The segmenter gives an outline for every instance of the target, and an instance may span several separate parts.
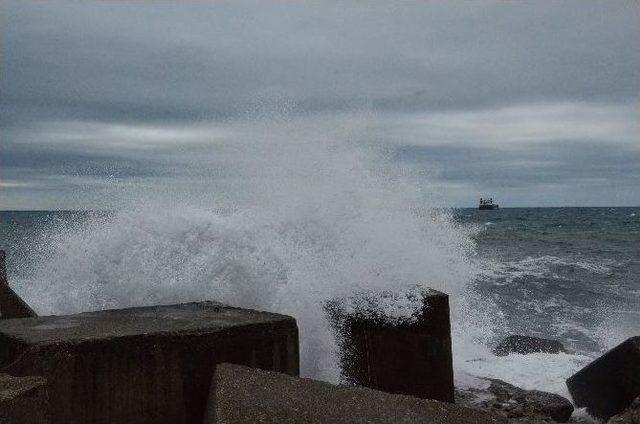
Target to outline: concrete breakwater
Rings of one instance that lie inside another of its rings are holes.
[[[0,374],[0,423],[5,424],[44,424],[48,423],[48,407],[46,381],[43,377],[36,377],[32,376],[24,377],[15,377],[4,374]]]
[[[343,381],[388,392],[415,396],[421,398],[450,402],[454,402],[454,390],[449,301],[447,294],[434,290],[424,289],[414,294],[421,298],[422,307],[418,316],[412,321],[392,324],[387,322],[384,317],[379,316],[380,304],[394,302],[394,293],[389,292],[356,294],[346,301],[337,299],[327,303],[325,307],[340,347],[340,367]],[[352,305],[348,311],[345,303]]]
[[[141,423],[193,423],[202,421],[210,382],[217,363],[230,362],[298,375],[298,335],[295,320],[285,316],[229,307],[213,302],[197,303],[103,311],[73,315],[4,320],[0,322],[0,370],[15,376],[38,375],[47,378],[51,423],[130,422],[136,416]]]
[[[420,294],[423,308],[413,321],[391,324],[375,313],[377,299],[394,302],[394,293],[367,294],[355,302],[358,307],[345,308],[339,299],[325,306],[338,337],[343,378],[353,385],[339,386],[299,378],[298,330],[294,317],[233,307],[214,302],[206,302],[99,311],[63,316],[0,316],[0,423],[139,423],[310,422],[430,422],[455,423],[540,422],[566,421],[573,407],[562,398],[535,391],[525,391],[497,381],[491,382],[497,399],[489,405],[463,401],[454,405],[448,295],[427,289]],[[603,402],[610,406],[603,418],[622,411],[628,400],[640,395],[637,340],[632,339],[569,379],[571,393],[586,392],[579,402],[595,413]],[[1,305],[25,303],[10,288],[4,272]],[[524,350],[538,351],[546,346],[527,337],[507,349]],[[636,416],[631,409],[615,419]],[[592,385],[602,386],[600,392],[588,389]],[[599,378],[609,373],[613,378]]]
[[[212,400],[208,413],[209,423],[225,424],[265,422],[274,423],[402,423],[426,423],[471,424],[506,423],[505,418],[489,413],[448,403],[402,395],[392,394],[359,386],[338,386],[313,380],[294,378],[281,374],[228,364],[224,364],[217,369],[211,389]]]
[[[231,307],[214,302],[196,303],[100,311],[63,316],[8,318],[0,321],[0,372],[18,376],[42,376],[46,381],[48,397],[46,409],[47,423],[125,422],[130,423],[202,423],[205,418],[216,423],[217,403],[231,405],[243,401],[237,395],[253,389],[249,385],[221,400],[213,377],[217,364],[227,362],[283,373],[295,378],[298,373],[298,332],[295,320],[286,316]],[[359,315],[341,316],[342,323],[350,323],[348,336],[360,357],[348,367],[350,375],[366,375],[357,369],[370,370],[361,384],[401,393],[452,401],[453,390],[448,296],[437,292],[429,292],[424,301],[424,318],[411,325],[381,327],[377,321],[364,322]],[[324,408],[341,405],[347,421],[358,418],[346,413],[355,396],[363,409],[373,412],[360,414],[363,421],[389,422],[390,418],[415,413],[415,420],[429,418],[444,422],[469,422],[458,417],[475,417],[475,422],[501,422],[490,414],[480,415],[454,405],[442,409],[436,401],[427,402],[411,397],[396,398],[383,392],[363,391],[300,379],[302,385],[327,397]],[[272,375],[264,379],[266,392],[251,402],[277,402],[264,418],[265,422],[277,422],[275,411],[286,411],[285,399],[279,389],[299,383]],[[305,410],[312,406],[303,389],[295,400],[300,417],[310,417]],[[403,399],[399,406],[378,415],[373,405],[383,399],[388,406]],[[385,345],[404,346],[393,353],[384,349]],[[385,358],[396,364],[385,369]],[[419,377],[425,377],[427,385],[420,382]]]
[[[586,407],[591,414],[601,419],[606,420],[620,413],[632,403],[636,397],[640,396],[640,337],[631,337],[584,368],[567,380],[567,385],[576,405]]]

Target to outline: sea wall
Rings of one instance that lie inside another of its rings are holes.
[[[195,303],[92,312],[73,315],[0,320],[0,370],[16,376],[39,375],[47,379],[52,423],[202,423],[209,387],[217,363],[230,362],[282,372],[291,375],[298,375],[298,332],[295,320],[287,316],[230,307],[214,302]]]

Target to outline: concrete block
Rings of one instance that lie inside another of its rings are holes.
[[[428,288],[418,292],[422,299],[422,309],[416,321],[411,323],[391,324],[374,312],[380,303],[388,306],[394,302],[395,297],[393,293],[377,293],[378,299],[371,299],[371,293],[351,304],[361,305],[354,311],[346,312],[342,302],[334,301],[327,304],[325,309],[337,334],[342,378],[347,382],[389,392],[449,402],[454,402],[454,392],[449,308],[448,295]]]
[[[6,268],[6,256],[4,251],[0,249],[0,319],[19,318],[34,317],[38,315],[30,308],[28,304],[21,299],[11,288],[8,283]]]
[[[436,423],[459,424],[488,423],[505,423],[506,419],[481,411],[452,404],[408,396],[391,394],[358,386],[339,386],[308,379],[294,378],[283,374],[265,371],[229,364],[218,365],[212,386],[206,424],[291,423]]]
[[[589,413],[601,419],[605,420],[621,412],[631,404],[635,397],[640,396],[640,337],[633,337],[625,341],[579,371],[567,380],[567,386],[576,406],[581,407],[586,407]]]
[[[15,377],[5,374],[0,374],[0,423],[5,424],[47,424],[47,402],[46,381],[44,378],[31,376],[25,377]]]
[[[612,417],[606,424],[640,424],[640,395],[631,403],[631,405],[621,413]]]
[[[53,316],[0,321],[0,369],[15,375],[44,375],[48,382],[52,423],[202,423],[209,387],[217,363],[225,362],[236,363],[298,375],[298,333],[295,320],[287,316],[230,307],[214,302],[195,303],[101,311],[65,316]]]

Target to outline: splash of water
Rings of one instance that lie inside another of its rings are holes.
[[[205,159],[190,164],[189,170],[198,170],[200,186],[188,195],[169,189],[161,195],[120,203],[117,212],[94,218],[81,226],[49,235],[49,254],[33,266],[30,285],[24,287],[25,297],[40,314],[67,313],[98,309],[214,299],[234,305],[290,314],[298,320],[301,336],[301,374],[332,381],[337,377],[334,342],[322,309],[322,302],[361,290],[399,290],[419,283],[451,294],[455,335],[472,334],[468,308],[464,307],[466,287],[478,271],[469,258],[474,251],[470,231],[454,223],[448,211],[431,208],[438,204],[435,186],[411,170],[400,168],[388,151],[367,141],[367,127],[373,117],[366,115],[342,119],[331,118],[311,120],[283,118],[260,119],[234,127],[234,136],[225,147],[225,164],[232,171],[222,183],[218,177],[202,177],[202,170],[214,166]],[[413,312],[409,306],[403,313],[410,317]]]

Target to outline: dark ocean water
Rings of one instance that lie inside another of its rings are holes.
[[[475,284],[484,301],[491,298],[504,316],[505,326],[502,332],[539,335],[560,339],[577,352],[594,355],[630,334],[640,334],[640,208],[513,208],[494,211],[457,210],[458,221],[482,226],[481,232],[476,236],[477,252],[486,271]]]

